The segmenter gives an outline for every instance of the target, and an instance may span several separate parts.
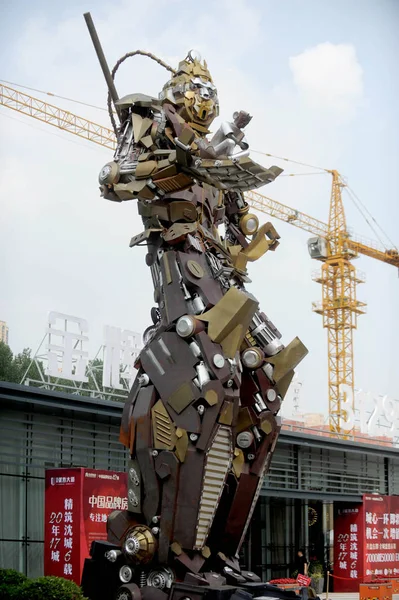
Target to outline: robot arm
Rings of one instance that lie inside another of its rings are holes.
[[[233,118],[233,122],[224,122],[222,123],[210,142],[203,140],[200,146],[200,156],[204,158],[220,158],[222,157],[236,159],[249,155],[249,145],[242,130],[250,121],[252,117],[244,111],[234,112]],[[234,154],[236,146],[240,147],[240,151]]]
[[[241,193],[237,192],[228,192],[225,197],[226,199],[226,215],[225,219],[226,239],[232,262],[235,268],[240,271],[246,273],[246,268],[247,262],[252,262],[257,260],[269,250],[275,250],[279,244],[280,237],[273,225],[269,222],[259,227],[259,221],[256,215],[249,213],[249,206],[245,201]]]
[[[118,135],[117,147],[114,156],[114,160],[103,167],[99,176],[100,189],[104,198],[118,202],[138,198],[145,201],[155,200],[172,190],[177,191],[192,183],[192,178],[182,173],[176,155],[176,146],[172,129],[168,124],[165,113],[158,100],[140,94],[136,94],[125,97],[117,103],[121,108],[121,125]]]

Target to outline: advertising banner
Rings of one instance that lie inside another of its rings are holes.
[[[382,496],[378,494],[364,495],[362,504],[340,503],[336,505],[334,521],[334,591],[341,592],[354,592],[358,591],[360,583],[384,578],[399,577],[399,496]]]
[[[358,578],[362,577],[363,563],[363,548],[364,526],[363,508],[362,504],[344,503],[339,503],[335,513],[334,526],[334,577],[334,591],[341,592],[357,592],[359,588],[359,582]]]
[[[60,576],[80,584],[84,560],[88,557],[92,540],[106,540],[106,524],[108,515],[114,510],[127,510],[127,475],[124,473],[78,468],[71,469],[52,469],[46,471],[45,492],[45,530],[44,571],[45,575]]]
[[[367,578],[374,577],[399,577],[399,496],[382,496],[373,494],[363,496],[364,517],[365,521],[364,526],[365,545],[364,560],[364,574]]]

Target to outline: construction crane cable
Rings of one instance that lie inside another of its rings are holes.
[[[363,206],[357,196],[348,188],[347,191],[349,197],[353,203],[376,237],[385,251],[389,249],[386,243],[381,236],[377,228],[373,224],[370,220],[374,221],[380,230],[385,236],[391,245],[391,249],[397,249],[395,245],[385,233],[372,216],[367,209],[365,209],[370,215],[369,219],[360,206]]]
[[[4,113],[0,109],[0,116],[13,120],[19,123],[27,126],[42,132],[48,135],[52,135],[70,143],[72,143],[93,151],[97,151],[101,150],[97,147],[93,147],[89,145],[84,144],[77,141],[69,138],[65,138],[65,136],[56,133],[27,122],[26,121]]]
[[[114,66],[112,70],[111,75],[113,80],[115,79],[115,75],[120,66],[126,59],[134,56],[139,55],[147,57],[156,62],[174,75],[176,74],[176,71],[161,59],[149,52],[140,50],[136,50],[127,53],[118,60]],[[118,130],[114,116],[112,106],[112,101],[110,92],[108,92],[107,105],[110,118],[115,134],[117,136]]]
[[[101,107],[88,103],[67,97],[62,96],[51,92],[46,92],[46,91],[23,85],[5,80],[0,79],[0,82],[5,84],[14,86],[18,87],[32,91],[61,99],[88,107],[93,108],[100,110],[107,111],[107,108]]]
[[[287,158],[274,155],[270,153],[266,153],[262,151],[255,150],[251,150],[251,153],[252,152],[263,155],[269,157],[274,158],[288,162],[311,168],[317,169],[321,171],[324,171],[328,173],[331,173],[331,171],[327,169],[317,166],[305,163]]]
[[[278,177],[289,177],[300,176],[319,175],[325,175],[325,173],[321,172],[312,172],[308,173],[288,173],[290,174],[284,173]]]
[[[380,237],[378,233],[374,228],[367,217],[362,210],[358,203],[356,199],[351,193],[349,189],[346,189],[348,195],[350,199],[355,207],[359,212],[371,229],[376,236],[378,240],[382,245],[384,247],[386,246],[385,245]]]
[[[375,225],[385,237],[393,249],[397,249],[397,247],[389,236],[383,229],[365,205],[356,194],[345,180],[346,189],[353,202],[357,201],[368,215]],[[360,208],[358,209],[377,237],[379,236],[374,227],[370,223],[362,212]],[[382,243],[384,247],[387,247],[385,243],[379,238],[380,242]]]

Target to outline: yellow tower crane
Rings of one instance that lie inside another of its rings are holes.
[[[246,192],[246,199],[253,208],[309,232],[314,236],[308,242],[310,256],[322,262],[321,272],[314,275],[313,279],[322,285],[322,302],[313,303],[313,310],[323,316],[323,326],[328,330],[329,425],[332,433],[349,435],[354,425],[354,379],[353,356],[353,331],[357,326],[357,316],[364,313],[365,303],[359,302],[356,296],[356,286],[364,280],[357,273],[352,260],[362,254],[394,266],[399,267],[399,253],[397,248],[387,249],[374,243],[365,243],[348,233],[342,197],[342,188],[346,185],[340,174],[335,170],[325,170],[333,176],[328,224],[254,191]],[[21,113],[112,150],[117,146],[114,131],[0,83],[0,104]]]

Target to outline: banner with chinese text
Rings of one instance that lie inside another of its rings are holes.
[[[127,509],[127,477],[124,473],[78,468],[70,469],[52,469],[46,471],[45,496],[45,533],[44,574],[64,577],[80,584],[84,559],[88,557],[92,540],[106,540],[106,523],[108,515],[114,510]]]
[[[382,496],[375,494],[363,496],[363,500],[365,527],[364,575],[369,579],[371,577],[399,577],[399,496]]]
[[[362,504],[339,503],[336,507],[335,511],[334,526],[334,575],[342,579],[334,579],[334,591],[341,592],[357,592],[359,587],[358,577],[362,577],[363,565],[363,547],[364,527],[363,508]]]
[[[377,494],[363,496],[363,504],[336,503],[334,526],[334,576],[338,577],[334,581],[334,591],[341,592],[356,592],[360,583],[383,577],[399,577],[399,496],[382,496]]]

